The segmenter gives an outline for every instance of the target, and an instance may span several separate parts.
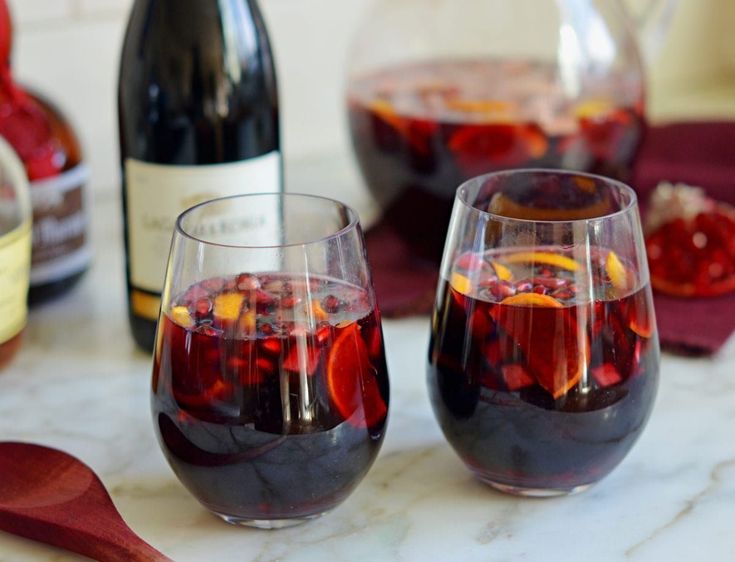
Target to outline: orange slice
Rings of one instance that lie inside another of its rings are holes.
[[[539,307],[562,308],[563,306],[560,301],[548,295],[533,293],[521,293],[503,299],[500,304],[505,305],[527,307]]]
[[[369,108],[372,112],[379,116],[384,121],[400,131],[405,133],[407,129],[405,123],[396,112],[392,104],[386,100],[376,99],[370,103]]]
[[[590,343],[587,335],[579,332],[576,321],[568,309],[564,309],[558,301],[549,296],[532,293],[524,293],[504,300],[490,312],[499,328],[499,341],[503,356],[514,357],[520,352],[523,356],[518,358],[538,384],[552,395],[557,400],[578,384],[589,362]]]
[[[193,327],[194,322],[188,309],[186,306],[175,306],[171,311],[170,315],[172,320],[177,324],[185,328]]]
[[[524,263],[549,265],[572,271],[577,271],[580,267],[579,263],[573,259],[559,254],[548,252],[518,252],[504,257],[503,260],[506,264],[513,264]]]
[[[217,296],[214,301],[214,308],[213,313],[216,318],[223,320],[235,321],[238,319],[244,298],[243,294],[231,292],[233,293],[223,293]]]
[[[605,270],[613,286],[617,289],[625,290],[628,286],[628,274],[626,269],[619,258],[613,251],[609,251],[605,264]]]
[[[504,114],[508,115],[517,109],[516,104],[502,100],[475,100],[456,98],[451,98],[446,101],[447,107],[460,111],[474,113]]]
[[[513,275],[510,269],[503,265],[497,262],[490,262],[496,274],[499,279],[505,281],[509,281],[513,279]]]
[[[611,112],[615,107],[611,100],[602,98],[595,99],[590,99],[577,104],[574,110],[575,116],[580,119],[594,119],[602,117]]]
[[[472,292],[472,283],[469,278],[457,272],[453,272],[450,279],[450,284],[458,293],[469,296]]]
[[[358,324],[353,322],[341,331],[335,340],[327,358],[326,377],[327,387],[332,401],[340,415],[354,425],[361,427],[372,426],[381,421],[387,414],[387,406],[380,392],[376,376],[377,372],[371,363],[367,347],[362,337]],[[362,410],[363,415],[355,417],[357,410]]]
[[[315,299],[311,299],[311,309],[314,319],[319,322],[327,320],[329,316],[322,306],[319,300]]]

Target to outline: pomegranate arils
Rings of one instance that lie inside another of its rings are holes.
[[[196,301],[194,305],[194,311],[199,317],[203,317],[209,315],[212,310],[213,305],[212,301],[208,298],[203,298]]]
[[[322,322],[316,333],[316,337],[317,341],[321,346],[328,342],[331,334],[331,327],[328,323]]]
[[[316,370],[321,357],[322,349],[317,347],[309,346],[299,347],[298,345],[292,347],[283,362],[282,367],[286,370],[293,372],[302,372],[302,367],[307,375],[312,376]],[[304,362],[302,365],[302,359]]]
[[[605,388],[622,382],[623,378],[614,365],[610,363],[605,363],[592,369],[591,370],[592,375],[599,387]]]
[[[321,305],[326,312],[332,314],[337,313],[340,309],[342,303],[339,298],[333,295],[328,295],[321,301]]]
[[[265,339],[261,342],[260,347],[266,354],[276,357],[280,354],[282,349],[281,344],[279,340],[272,338],[268,338],[270,339]]]
[[[723,203],[718,203],[706,197],[703,190],[680,185],[661,184],[653,194],[648,223],[649,233],[646,239],[652,283],[655,289],[676,296],[713,296],[735,291],[735,209]]]
[[[559,300],[565,300],[572,299],[576,294],[568,288],[561,288],[551,293],[551,296]]]
[[[288,295],[282,298],[281,298],[279,303],[281,307],[287,309],[291,309],[302,302],[302,299],[293,295]]]
[[[507,281],[494,280],[486,283],[485,290],[492,296],[492,300],[500,301],[508,297],[516,294],[516,287],[511,283]]]
[[[532,385],[536,382],[533,376],[529,374],[527,370],[523,366],[515,364],[511,364],[509,365],[504,365],[501,369],[503,379],[509,391],[516,391]]]
[[[244,291],[248,291],[255,290],[259,289],[261,285],[260,280],[256,276],[249,274],[244,273],[237,276],[236,281],[236,286],[239,290]]]
[[[536,285],[540,285],[548,289],[552,289],[553,290],[558,289],[567,285],[569,281],[556,277],[536,277],[531,280],[531,282],[534,286]]]

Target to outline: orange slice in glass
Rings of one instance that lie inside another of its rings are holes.
[[[367,347],[362,337],[357,323],[352,323],[341,331],[335,340],[327,360],[326,377],[327,387],[333,403],[340,415],[354,425],[361,427],[371,426],[381,421],[387,413],[387,406],[381,395],[376,376],[376,370],[371,364]],[[362,409],[363,415],[357,417],[353,414]]]
[[[217,296],[214,301],[214,308],[213,313],[215,317],[221,320],[236,321],[239,317],[244,297],[242,293],[236,292],[224,293]]]
[[[507,264],[517,264],[522,263],[550,265],[571,271],[577,271],[580,267],[579,263],[573,259],[559,254],[548,252],[519,252],[503,257],[503,262]]]
[[[470,296],[472,292],[472,283],[469,278],[457,272],[453,272],[450,279],[450,284],[454,290],[461,294]]]
[[[188,307],[184,306],[176,306],[171,309],[170,315],[172,320],[177,324],[185,328],[193,327],[194,322],[189,312]]]
[[[605,270],[614,288],[624,290],[628,288],[628,273],[625,267],[614,251],[609,251],[605,263]]]
[[[522,293],[509,297],[508,297],[501,301],[502,306],[503,305],[533,307],[541,307],[560,308],[563,306],[560,301],[548,295],[533,293]]]
[[[493,308],[491,315],[500,328],[501,349],[511,350],[520,349],[525,359],[525,367],[538,383],[557,400],[578,384],[588,363],[590,345],[587,335],[579,332],[577,324],[569,309],[565,309],[557,300],[549,296],[532,293],[524,293],[503,299],[499,305]]]
[[[508,281],[512,280],[513,276],[511,270],[507,267],[498,262],[492,262],[491,264],[496,274],[499,279],[504,281]]]

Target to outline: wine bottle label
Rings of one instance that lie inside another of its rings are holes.
[[[154,164],[128,158],[125,162],[128,242],[130,281],[133,287],[131,303],[134,313],[153,320],[157,319],[159,300],[151,295],[159,295],[163,286],[168,255],[176,220],[181,212],[199,203],[219,197],[258,192],[277,192],[280,188],[280,153],[275,151],[256,158],[231,163],[195,166],[178,166]]]
[[[82,164],[54,177],[31,182],[31,195],[33,210],[32,256],[31,285],[36,286],[66,278],[85,269],[91,258],[88,234],[88,206],[85,200],[86,186],[89,176],[88,168]]]
[[[27,297],[28,291],[31,248],[31,224],[27,222],[0,237],[0,344],[9,340],[19,333],[25,326],[27,317]]]

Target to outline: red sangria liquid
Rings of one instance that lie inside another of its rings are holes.
[[[340,503],[364,476],[378,453],[385,431],[389,393],[387,372],[378,313],[367,291],[332,279],[293,277],[271,273],[211,279],[198,283],[174,299],[163,315],[157,337],[154,365],[152,406],[158,436],[168,461],[182,482],[206,507],[231,522],[302,519],[322,514]]]
[[[594,173],[618,179],[626,179],[643,134],[643,103],[631,85],[630,104],[621,105],[604,96],[589,95],[580,101],[571,101],[563,90],[556,66],[522,61],[452,60],[409,64],[380,71],[353,82],[348,93],[349,120],[353,146],[363,175],[371,191],[383,208],[385,218],[420,255],[436,260],[440,258],[456,188],[470,178],[493,171],[510,168],[563,168]],[[611,89],[599,84],[588,87],[589,91]],[[406,216],[418,217],[413,221],[405,221]]]
[[[531,495],[550,495],[580,490],[606,475],[622,460],[642,432],[651,411],[657,388],[659,353],[651,302],[644,287],[635,287],[631,268],[612,251],[593,249],[591,272],[582,272],[582,264],[560,248],[537,248],[527,251],[461,255],[454,265],[451,277],[438,292],[438,310],[433,320],[428,379],[433,406],[445,435],[465,463],[481,479],[502,490]]]

